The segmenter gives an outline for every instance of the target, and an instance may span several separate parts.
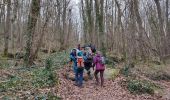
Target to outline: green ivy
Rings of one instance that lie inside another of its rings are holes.
[[[155,84],[145,80],[139,80],[131,79],[130,81],[129,79],[127,86],[128,90],[132,93],[142,94],[143,93],[154,94],[154,90],[157,88],[159,88],[159,87],[155,85]]]

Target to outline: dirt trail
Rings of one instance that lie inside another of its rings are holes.
[[[109,80],[105,80],[105,87],[96,86],[94,83],[95,81],[93,80],[95,79],[84,82],[84,86],[83,88],[79,88],[79,87],[73,85],[74,83],[74,81],[69,80],[65,79],[62,73],[63,72],[66,70],[64,69],[57,71],[60,73],[59,76],[60,83],[57,95],[63,98],[63,100],[169,100],[162,97],[152,96],[147,94],[139,95],[131,95],[129,91],[122,88],[120,84],[120,81],[125,79],[121,76],[117,77],[114,81]]]
[[[162,83],[165,87],[164,86],[165,89],[163,98],[166,100],[170,100],[170,82],[168,82],[162,81],[164,82],[159,82]]]

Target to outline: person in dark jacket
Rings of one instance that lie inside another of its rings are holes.
[[[92,67],[93,59],[92,55],[87,53],[86,51],[84,54],[84,65],[88,75],[91,80],[92,78],[90,68]]]
[[[70,56],[70,61],[73,62],[73,69],[74,73],[76,73],[77,67],[77,50],[75,48],[71,51]]]

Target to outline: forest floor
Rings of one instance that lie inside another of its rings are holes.
[[[67,69],[63,69],[59,70],[59,75],[60,83],[58,91],[58,95],[65,100],[170,100],[170,82],[160,81],[161,82],[155,82],[161,84],[161,86],[165,88],[165,89],[161,95],[159,94],[154,95],[144,94],[138,95],[132,94],[126,89],[121,86],[121,82],[126,79],[125,78],[125,77],[121,75],[117,76],[114,80],[106,79],[105,78],[105,83],[104,87],[96,86],[98,85],[94,84],[95,82],[94,78],[93,80],[84,81],[83,88],[80,88],[76,86],[74,86],[74,81],[66,79],[63,75],[63,72],[67,71],[65,70]]]
[[[14,60],[1,60],[0,63],[0,100],[46,100],[48,97],[48,100],[61,100],[59,99],[66,100],[170,100],[170,81],[168,80],[152,80],[144,75],[145,74],[151,74],[156,73],[155,77],[162,69],[163,69],[169,73],[170,71],[170,64],[169,64],[165,66],[166,68],[156,65],[152,65],[155,67],[148,67],[148,65],[145,66],[147,67],[142,67],[146,64],[138,64],[143,66],[138,66],[134,69],[140,72],[143,72],[143,74],[137,72],[137,75],[139,75],[141,80],[142,79],[147,80],[158,85],[162,89],[159,91],[154,91],[154,94],[141,94],[131,93],[127,88],[123,86],[123,82],[127,80],[129,78],[119,73],[115,75],[116,76],[112,79],[108,78],[108,74],[113,68],[108,67],[105,72],[105,82],[104,87],[101,87],[94,84],[95,83],[95,79],[93,78],[92,80],[84,81],[83,88],[80,88],[74,85],[74,81],[70,80],[71,79],[66,79],[65,74],[65,72],[68,72],[68,68],[66,64],[69,59],[68,58],[69,53],[65,52],[61,53],[56,53],[49,56],[54,59],[53,60],[53,70],[56,77],[59,77],[55,80],[58,80],[56,84],[54,86],[50,86],[45,83],[48,83],[48,77],[46,77],[47,73],[44,73],[45,63],[44,65],[45,60],[39,61],[40,60],[35,61],[36,65],[29,68],[22,66],[22,60],[18,61]],[[115,66],[123,66],[122,64],[118,64]],[[48,58],[44,56],[41,58],[45,59]],[[21,63],[16,66],[16,62]],[[150,68],[152,69],[147,69]]]

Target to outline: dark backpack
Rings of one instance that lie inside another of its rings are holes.
[[[86,62],[88,63],[92,63],[93,62],[93,58],[92,54],[87,54],[87,58]]]
[[[97,52],[96,51],[96,49],[94,45],[92,45],[90,46],[93,53]]]

